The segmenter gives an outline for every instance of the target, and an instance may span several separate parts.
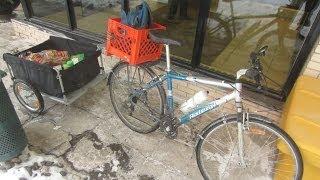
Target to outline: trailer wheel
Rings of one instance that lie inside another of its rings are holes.
[[[19,79],[15,79],[13,83],[13,89],[14,93],[21,105],[25,108],[31,113],[36,114],[40,114],[44,109],[44,101],[42,96],[38,90],[29,83],[25,81]]]

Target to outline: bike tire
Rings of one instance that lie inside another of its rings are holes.
[[[303,163],[301,154],[297,145],[287,133],[271,122],[268,118],[258,115],[252,115],[254,114],[250,115],[250,119],[249,123],[255,123],[273,130],[274,131],[278,133],[286,142],[290,147],[294,156],[296,163],[297,167],[296,174],[294,180],[298,180],[302,179],[303,171]],[[204,179],[210,179],[206,173],[205,168],[204,169],[203,164],[201,161],[201,150],[204,140],[208,135],[210,132],[214,131],[219,128],[217,127],[224,126],[225,124],[237,122],[237,115],[227,115],[229,116],[222,117],[218,119],[214,122],[210,124],[201,132],[198,140],[196,146],[196,157],[198,166],[201,173]]]
[[[160,121],[157,121],[148,128],[144,128],[135,126],[133,122],[127,117],[124,114],[119,108],[117,102],[116,103],[115,91],[114,87],[117,80],[115,74],[119,72],[120,72],[120,70],[129,66],[131,66],[130,65],[124,62],[119,62],[113,69],[109,76],[108,80],[110,96],[111,102],[117,115],[124,124],[132,130],[139,133],[146,134],[154,131],[159,128],[159,125]],[[165,91],[163,87],[159,84],[155,87],[158,92],[160,97],[159,101],[161,105],[159,112],[159,120],[164,114],[166,99]],[[143,69],[150,77],[150,78],[154,78],[157,76],[156,75],[152,69],[148,67],[143,66],[139,66],[139,68]]]
[[[44,108],[44,101],[42,96],[40,92],[34,87],[29,83],[23,80],[19,79],[14,79],[13,86],[13,91],[17,99],[21,105],[31,113],[34,114],[40,114],[43,112]],[[33,108],[26,102],[25,101],[22,97],[18,89],[18,85],[20,84],[22,84],[27,87],[28,87],[30,91],[32,91],[37,99],[37,108]]]

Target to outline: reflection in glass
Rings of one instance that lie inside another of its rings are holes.
[[[66,1],[64,0],[31,0],[31,5],[33,9],[34,16],[50,20],[57,22],[64,25],[68,25],[68,22],[67,13],[65,8],[66,4],[65,6]]]
[[[269,50],[266,57],[261,59],[264,69],[264,73],[277,83],[268,81],[268,87],[276,89],[280,89],[285,82],[288,74],[296,57],[297,53],[300,49],[303,41],[308,33],[315,16],[319,9],[319,2],[316,0],[240,0],[242,1],[231,0],[227,1],[223,0],[212,0],[209,18],[207,22],[207,30],[201,63],[206,68],[215,70],[225,74],[234,75],[238,68],[247,67],[249,54],[253,51],[265,45],[269,45]]]
[[[172,47],[172,53],[179,58],[190,60],[192,56],[192,52],[197,22],[196,24],[198,13],[198,1],[190,0],[146,0],[151,9],[153,17],[153,21],[167,26],[167,30],[160,33],[157,33],[165,37],[174,39],[183,43],[183,47]],[[74,0],[74,5],[78,28],[95,33],[104,34],[106,26],[106,19],[113,17],[119,17],[121,6],[120,1],[112,0]],[[129,0],[131,10],[132,9],[142,2],[141,0]]]
[[[193,49],[197,23],[198,14],[199,6],[199,1],[191,0],[162,0],[157,2],[157,9],[152,8],[152,14],[155,22],[157,22],[166,26],[167,30],[160,33],[159,32],[160,36],[173,39],[178,41],[182,43],[181,47],[174,46],[170,46],[173,56],[183,60],[190,61],[192,58]],[[148,1],[148,3],[151,2],[156,2],[154,1]]]
[[[74,6],[78,28],[95,33],[102,34],[106,33],[105,32],[106,24],[107,19],[113,17],[118,17],[120,13],[120,6],[121,8],[119,1],[113,0],[74,0]]]

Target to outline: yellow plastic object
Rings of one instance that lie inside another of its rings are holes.
[[[304,174],[303,179],[313,179],[316,177],[320,178],[320,79],[317,79],[305,76],[300,76],[297,81],[295,85],[288,98],[284,107],[282,119],[280,126],[291,136],[299,147],[302,154],[304,165]],[[280,150],[287,154],[286,150],[282,149],[280,143],[278,146]]]

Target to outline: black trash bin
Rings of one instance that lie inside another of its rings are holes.
[[[6,73],[0,70],[0,161],[5,161],[10,159],[18,155],[23,151],[27,144],[27,139],[25,133],[11,101],[2,80],[3,77],[6,76]]]

